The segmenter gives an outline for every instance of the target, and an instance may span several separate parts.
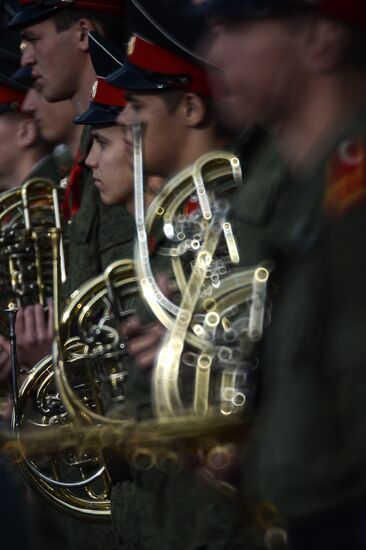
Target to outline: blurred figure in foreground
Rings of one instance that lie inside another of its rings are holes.
[[[364,549],[366,545],[366,357],[365,330],[366,288],[361,273],[365,271],[364,237],[366,229],[366,4],[361,0],[318,0],[311,2],[296,0],[229,1],[213,0],[206,3],[215,37],[210,59],[221,67],[231,113],[238,119],[258,123],[272,131],[287,168],[280,199],[272,216],[268,238],[276,264],[274,280],[279,293],[274,297],[272,323],[265,338],[262,356],[262,388],[250,453],[243,476],[243,490],[254,506],[277,511],[287,520],[291,549]],[[283,530],[283,543],[287,536]]]

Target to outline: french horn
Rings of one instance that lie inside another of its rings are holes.
[[[212,414],[228,416],[248,408],[247,398],[250,393],[249,374],[253,367],[251,356],[254,345],[261,337],[265,320],[267,283],[270,269],[264,265],[244,270],[240,267],[240,256],[233,226],[230,221],[230,202],[225,196],[226,192],[241,185],[241,169],[239,160],[232,154],[225,151],[217,151],[204,155],[194,165],[171,180],[151,205],[144,219],[143,213],[142,129],[136,124],[133,128],[135,148],[135,168],[137,241],[136,270],[142,294],[157,318],[168,330],[158,356],[153,375],[153,398],[157,417],[164,419],[182,415],[205,417]],[[175,302],[162,295],[154,278],[149,260],[148,245],[152,234],[163,234],[165,247],[160,252],[169,258],[179,293]],[[188,200],[192,200],[192,194],[197,207],[185,209]]]
[[[54,229],[61,230],[61,218],[59,202],[61,190],[52,180],[44,178],[31,178],[21,186],[5,192],[0,195],[0,333],[9,338],[10,329],[10,315],[14,315],[14,310],[35,304],[40,304],[46,308],[48,299],[53,297],[52,250],[52,245],[50,232]],[[66,277],[64,245],[61,237],[59,247],[61,277],[63,281]],[[13,399],[17,401],[18,385],[18,368],[15,364],[13,380]],[[4,401],[7,402],[10,387],[3,386]]]
[[[4,310],[12,304],[17,308],[21,308],[35,304],[47,305],[47,299],[53,297],[52,246],[50,235],[50,230],[54,228],[61,231],[61,218],[59,202],[60,198],[60,191],[58,187],[52,180],[43,178],[32,178],[19,187],[1,194],[0,199],[0,286],[1,292],[0,305]],[[66,276],[64,244],[61,236],[59,247],[61,278],[63,282]]]
[[[127,299],[127,309],[119,299],[112,298],[110,272],[80,289],[72,298],[60,319],[54,346],[54,373],[43,365],[43,376],[52,380],[51,386],[61,404],[60,425],[56,427],[41,421],[42,430],[23,432],[18,444],[25,452],[35,448],[34,440],[42,441],[42,447],[56,453],[74,449],[73,456],[88,457],[88,470],[93,460],[98,483],[107,473],[101,449],[114,449],[137,468],[147,469],[156,466],[172,471],[179,467],[181,454],[205,450],[209,455],[224,443],[241,439],[249,424],[247,412],[250,408],[250,375],[253,368],[252,352],[256,342],[260,339],[266,319],[266,291],[270,267],[263,265],[244,270],[240,268],[240,257],[225,191],[242,183],[240,161],[230,152],[218,151],[208,154],[169,181],[144,215],[141,127],[134,126],[135,198],[137,237],[134,263],[129,260],[116,265],[121,296]],[[128,373],[128,357],[115,329],[110,328],[109,320],[131,312],[129,303],[138,283],[142,296],[155,316],[167,329],[153,374],[152,388],[155,418],[139,422],[129,416],[128,397],[124,393],[124,381]],[[151,238],[158,233],[163,235],[163,245],[158,247],[157,254],[164,256],[175,281],[175,297],[165,296],[159,288],[149,253]],[[106,488],[99,496],[100,510],[95,514],[96,490],[77,512],[87,517],[105,518],[110,514],[108,498],[108,476]],[[118,416],[109,415],[101,397],[105,382],[119,391],[114,395]],[[115,372],[108,367],[108,360],[115,356],[121,360],[121,369]],[[191,208],[185,209],[188,200]]]
[[[24,441],[33,430],[46,436],[56,428],[58,436],[71,429],[82,431],[83,427],[91,427],[107,419],[107,410],[124,404],[125,398],[124,384],[128,375],[124,345],[116,329],[117,322],[130,314],[131,310],[128,305],[137,291],[133,263],[129,260],[119,260],[110,265],[103,274],[89,281],[73,293],[60,315],[57,305],[59,300],[55,297],[55,319],[56,335],[53,355],[43,360],[29,375],[20,390],[19,408],[21,413],[18,437],[20,448],[19,463],[25,477],[29,483],[59,509],[81,519],[96,522],[110,522],[110,480],[106,463],[100,449],[83,450],[79,441],[56,453],[47,453],[46,446],[41,454],[25,452]],[[55,256],[54,277],[58,278],[58,258]],[[53,288],[58,288],[57,280]]]

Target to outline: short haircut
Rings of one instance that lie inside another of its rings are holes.
[[[227,126],[221,115],[220,117],[220,109],[217,109],[216,100],[212,98],[199,95],[200,98],[203,103],[205,110],[205,118],[202,124],[202,126],[213,124],[214,130],[217,135],[228,140],[232,139],[233,133]],[[170,89],[157,92],[156,93],[164,102],[169,112],[172,113],[176,110],[183,99],[187,91],[183,89],[178,89]]]
[[[63,9],[56,13],[52,18],[58,33],[67,30],[79,20],[84,18],[93,21],[100,29],[101,33],[107,40],[116,45],[122,46],[127,40],[129,35],[128,26],[126,20],[120,17],[102,12],[98,12],[90,10],[76,9]]]

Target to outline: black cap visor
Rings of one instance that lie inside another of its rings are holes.
[[[116,119],[122,110],[122,107],[112,106],[108,106],[97,103],[91,102],[87,111],[77,116],[73,120],[74,124],[87,125],[112,125],[116,123]]]
[[[25,67],[21,67],[14,72],[12,76],[12,79],[19,83],[27,88],[32,87],[34,83],[34,81],[32,77],[32,68],[29,66],[23,66]]]
[[[0,73],[0,83],[13,89],[20,92],[27,92],[29,86],[26,85],[22,82],[17,80],[12,76],[8,76]]]
[[[53,6],[48,8],[37,6],[26,6],[20,8],[8,25],[9,28],[21,29],[32,25],[47,19],[50,17],[60,9],[60,6]]]
[[[141,69],[127,62],[122,67],[107,77],[107,82],[115,87],[123,89],[127,91],[135,91],[148,92],[161,91],[167,89],[184,88],[184,85],[187,81],[185,75],[168,75],[160,74]]]

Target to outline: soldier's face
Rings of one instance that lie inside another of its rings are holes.
[[[25,29],[22,33],[22,66],[28,65],[32,67],[32,75],[38,88],[47,100],[52,102],[70,99],[75,95],[82,70],[82,62],[80,58],[77,42],[77,38],[74,27],[60,32],[57,31],[52,19],[48,19]]]
[[[130,160],[124,148],[123,139],[123,132],[121,128],[117,126],[111,126],[109,127],[96,128],[92,130],[93,143],[90,152],[86,160],[86,164],[92,169],[94,182],[100,193],[101,200],[107,205],[123,204],[128,210],[132,211],[133,199],[133,177]]]
[[[0,181],[1,191],[20,185],[21,181],[14,181],[14,174],[19,163],[19,159],[24,151],[20,143],[21,136],[25,134],[25,125],[32,125],[35,123],[25,115],[18,113],[5,113],[0,115]]]
[[[225,91],[225,101],[230,119],[234,119],[244,125],[261,124],[274,126],[284,113],[292,107],[297,98],[297,94],[301,92],[302,76],[299,54],[299,44],[296,32],[289,24],[280,20],[256,20],[244,22],[227,22],[217,21],[212,24],[213,36],[209,51],[210,60],[221,68],[222,80],[219,84]]]
[[[126,150],[133,156],[133,147],[131,125],[138,122],[142,124],[144,135],[144,170],[146,175],[166,178],[181,168],[178,164],[184,146],[186,133],[184,118],[180,116],[179,107],[171,111],[160,96],[152,94],[131,94],[127,94],[128,104],[116,121],[123,127],[125,134],[125,142]]]
[[[68,143],[75,135],[77,128],[72,121],[76,113],[72,106],[70,101],[63,101],[51,103],[46,100],[40,92],[34,88],[30,88],[22,105],[22,111],[32,115],[38,127],[41,137],[46,141],[53,143]]]

